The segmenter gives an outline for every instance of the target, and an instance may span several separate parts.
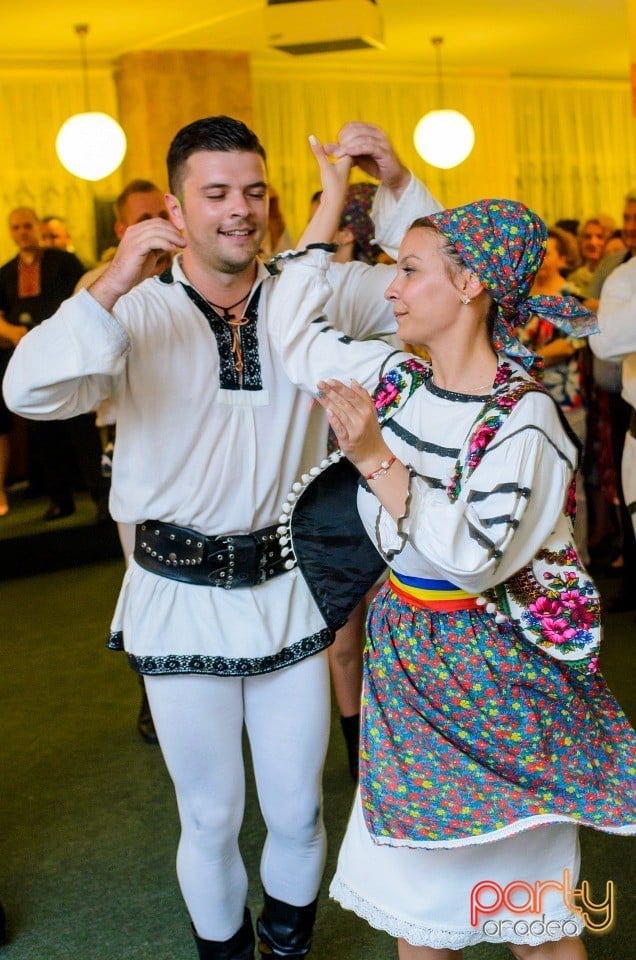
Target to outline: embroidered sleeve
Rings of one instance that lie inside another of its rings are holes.
[[[396,521],[380,503],[375,526],[376,546],[381,555],[390,563],[403,549],[409,539],[404,529],[404,524],[409,514],[411,502],[411,485],[415,473],[409,465],[409,487],[405,503],[404,512]]]
[[[368,292],[362,297],[359,279],[382,269],[357,263],[342,265],[345,271],[335,271],[330,268],[330,256],[325,250],[316,248],[299,257],[287,261],[281,274],[273,280],[268,307],[268,330],[288,377],[297,385],[312,393],[318,380],[334,377],[348,384],[353,376],[369,390],[377,383],[383,360],[395,350],[382,340],[357,341],[341,329],[351,315],[351,307],[359,302],[362,314],[379,310],[382,317],[387,309],[380,295],[370,297]]]
[[[529,562],[552,532],[565,506],[576,455],[575,447],[564,437],[556,418],[549,429],[541,420],[541,411],[557,416],[548,406],[548,398],[542,397],[530,406],[536,418],[512,418],[487,450],[474,472],[462,483],[460,496],[453,503],[446,491],[434,489],[419,476],[412,481],[411,508],[403,526],[410,544],[437,568],[441,576],[468,590],[481,591],[503,581]]]

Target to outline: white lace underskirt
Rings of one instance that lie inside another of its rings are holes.
[[[581,918],[566,906],[561,889],[544,891],[526,912],[514,912],[503,906],[495,912],[478,912],[476,925],[471,924],[471,901],[476,909],[478,899],[488,909],[499,891],[510,891],[513,905],[520,908],[527,902],[527,886],[511,888],[512,883],[528,885],[534,890],[538,882],[552,881],[562,885],[565,870],[569,871],[572,890],[577,884],[580,864],[577,827],[570,824],[553,824],[540,827],[492,843],[449,849],[423,849],[374,844],[366,828],[358,793],[340,852],[336,874],[330,886],[331,897],[364,919],[373,927],[416,946],[458,949],[481,942],[537,944],[578,935],[583,929]],[[490,880],[496,887],[471,894],[475,885]]]

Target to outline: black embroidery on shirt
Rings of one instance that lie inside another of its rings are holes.
[[[390,430],[394,435],[402,440],[409,446],[421,452],[425,451],[439,456],[456,460],[460,452],[459,448],[448,448],[423,440],[417,436],[393,419],[389,419],[383,425],[383,429]]]
[[[531,493],[531,489],[527,487],[522,487],[517,483],[513,481],[505,483],[498,484],[490,490],[478,490],[474,489],[470,490],[467,496],[467,502],[486,500],[492,496],[499,494],[503,494],[514,493],[523,498],[529,499]]]
[[[477,542],[480,546],[488,551],[489,559],[499,559],[503,556],[501,549],[497,548],[492,540],[485,536],[484,532],[473,524],[469,522],[468,525],[469,535],[471,539]]]
[[[385,375],[386,371],[392,369],[392,361],[396,356],[400,355],[400,351],[394,350],[384,360],[380,369],[379,376],[381,380]],[[425,363],[423,366],[427,366]]]
[[[437,490],[446,490],[447,485],[442,479],[417,472],[408,464],[411,477],[417,477],[427,483],[430,488]],[[359,478],[359,486],[369,493],[373,495],[370,487],[364,478]]]
[[[272,655],[254,658],[244,657],[230,658],[219,656],[196,654],[171,654],[164,656],[138,656],[127,654],[130,666],[138,674],[154,676],[163,675],[190,674],[239,677],[265,674],[294,664],[325,649],[333,642],[333,633],[326,628],[296,642]],[[113,651],[124,651],[122,631],[111,632],[106,646]]]
[[[481,522],[484,527],[489,528],[498,525],[508,525],[514,529],[517,529],[519,525],[519,519],[514,519],[508,514],[487,518],[482,518]]]
[[[327,318],[323,315],[321,315],[311,320],[311,324],[324,324],[320,332],[323,333],[337,329],[327,322]],[[352,343],[354,338],[346,334],[342,334],[339,338],[339,342],[346,344]]]
[[[332,253],[338,249],[337,244],[317,242],[317,243],[308,244],[307,247],[300,250],[288,250],[274,255],[265,265],[271,275],[280,274],[284,266],[287,261],[304,257],[313,249],[317,249]]]
[[[439,478],[433,477],[418,473],[416,475],[426,482],[432,489],[445,490],[446,488],[446,483]]]
[[[170,284],[174,282],[174,280],[171,266],[170,266],[159,275],[157,279],[163,283]]]
[[[468,403],[481,402],[491,394],[474,394],[461,393],[445,389],[438,386],[433,382],[432,377],[426,381],[426,388],[429,392],[438,397],[451,400],[457,402],[464,402]]]
[[[578,460],[574,462],[557,446],[552,438],[541,428],[533,424],[527,424],[520,427],[515,431],[507,433],[505,437],[491,443],[484,452],[484,457],[489,452],[508,442],[509,440],[526,431],[534,430],[542,435],[546,441],[553,449],[558,457],[567,464],[570,469],[574,472],[578,469]],[[570,439],[574,442],[580,458],[580,441],[571,431],[568,425]]]
[[[187,284],[183,284],[183,288],[190,299],[204,314],[215,337],[219,356],[220,378],[220,388],[228,390],[244,390],[259,391],[263,389],[258,345],[257,323],[258,319],[258,308],[262,286],[259,285],[250,300],[242,318],[249,322],[237,328],[244,366],[241,374],[235,369],[236,357],[232,349],[233,330],[201,295]]]

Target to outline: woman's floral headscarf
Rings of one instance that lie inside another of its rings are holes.
[[[548,320],[564,333],[577,337],[586,337],[598,331],[596,315],[584,307],[576,298],[569,296],[528,295],[545,254],[547,234],[545,223],[524,204],[513,200],[487,199],[433,214],[425,218],[453,244],[462,260],[481,282],[498,306],[493,338],[494,348],[532,370],[537,358],[521,344],[514,334],[515,328],[523,326],[534,315]]]
[[[378,186],[369,182],[360,182],[349,185],[340,222],[340,229],[349,228],[354,237],[357,247],[357,259],[370,264],[375,263],[382,248],[373,243],[374,233],[374,226],[370,216],[374,197]]]

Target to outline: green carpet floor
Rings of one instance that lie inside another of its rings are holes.
[[[9,490],[10,513],[0,520],[0,580],[66,569],[80,563],[97,562],[118,558],[122,553],[116,526],[113,521],[96,523],[96,506],[86,492],[75,492],[75,514],[49,523],[44,520],[44,514],[51,503],[47,497],[28,498],[23,484]]]
[[[123,656],[106,651],[104,641],[122,573],[122,561],[113,560],[0,583],[1,636],[0,645],[0,893],[9,917],[11,940],[0,952],[5,960],[193,960],[195,953],[174,870],[178,825],[173,791],[158,749],[140,741],[135,726],[139,697],[138,685]],[[352,795],[338,724],[334,723],[324,783],[329,852],[312,956],[319,960],[390,960],[396,956],[393,941],[328,900],[326,889],[333,870]],[[632,839],[619,839],[584,831],[582,878],[589,880],[594,899],[599,899],[610,879],[616,884],[616,921],[613,930],[601,936],[585,936],[591,960],[629,960],[636,955],[636,845]],[[602,669],[633,722],[636,717],[636,681],[634,675],[634,622],[630,614],[608,617]],[[259,906],[258,861],[263,831],[251,782],[241,843],[251,879],[249,904],[255,914]],[[482,946],[465,950],[467,960],[496,960],[510,955],[504,947]]]

